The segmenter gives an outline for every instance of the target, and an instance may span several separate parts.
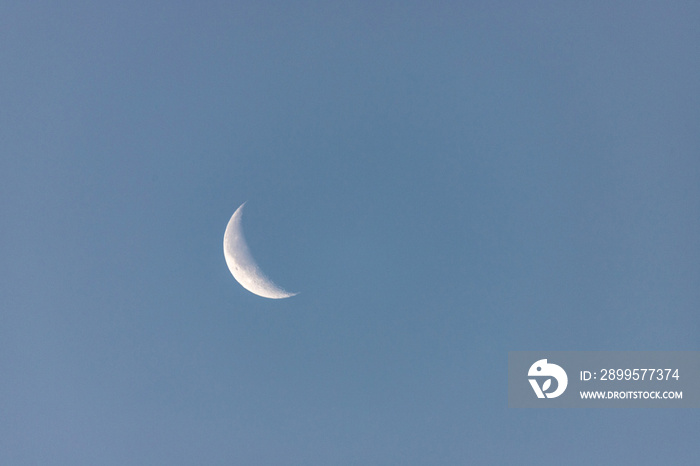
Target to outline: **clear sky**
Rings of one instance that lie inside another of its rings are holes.
[[[695,410],[519,410],[507,408],[507,353],[516,350],[699,350],[700,339],[700,4],[688,1],[515,2],[9,1],[0,3],[0,459],[2,465],[204,465],[673,464],[692,464],[700,454],[700,418]],[[229,216],[247,200],[243,224],[252,253],[268,277],[299,296],[282,300],[263,299],[244,290],[228,272],[221,246]]]

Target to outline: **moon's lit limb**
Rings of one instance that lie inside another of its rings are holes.
[[[250,252],[243,234],[242,223],[243,203],[234,213],[227,225],[224,237],[224,253],[227,266],[236,280],[247,290],[259,296],[274,299],[280,299],[290,297],[298,294],[288,292],[278,286],[267,277],[257,265]]]

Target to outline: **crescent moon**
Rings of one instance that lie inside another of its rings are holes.
[[[234,213],[229,221],[225,232],[223,245],[225,258],[228,267],[234,278],[247,290],[259,296],[274,299],[288,298],[297,294],[288,292],[278,286],[263,273],[251,255],[244,236],[242,226],[242,215],[245,201]]]

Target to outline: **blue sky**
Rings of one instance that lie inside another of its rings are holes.
[[[700,61],[700,7],[690,2],[294,2],[70,2],[5,2],[0,9],[0,464],[383,464],[690,464],[700,453],[697,441],[700,422],[693,410],[517,410],[507,408],[507,352],[519,350],[697,350],[700,327]],[[240,287],[226,268],[221,243],[229,217],[246,200],[244,227],[253,256],[275,283],[300,295],[280,301],[258,298]]]

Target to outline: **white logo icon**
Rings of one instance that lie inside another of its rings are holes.
[[[547,359],[541,359],[534,363],[530,368],[528,372],[528,376],[533,377],[547,377],[541,388],[536,379],[532,378],[528,379],[538,398],[555,398],[561,395],[566,389],[568,382],[568,378],[566,373],[559,365],[547,363]],[[556,389],[552,392],[547,392],[551,385],[552,378],[556,379],[557,383]]]

